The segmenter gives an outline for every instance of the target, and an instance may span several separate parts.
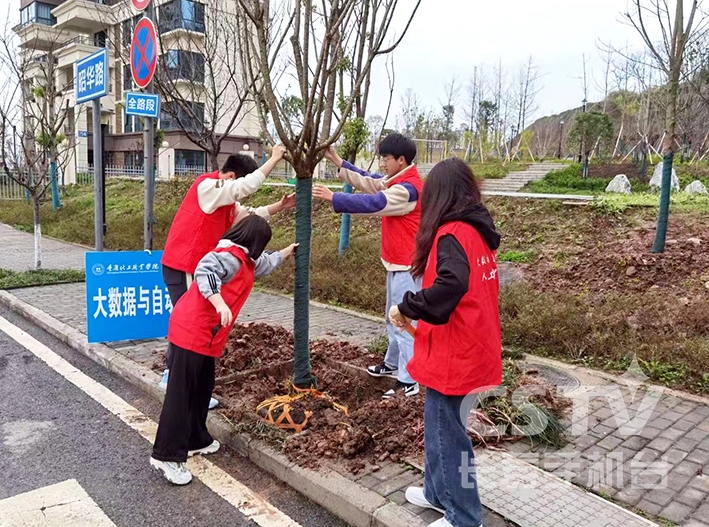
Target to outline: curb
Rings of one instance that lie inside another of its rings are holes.
[[[208,419],[208,425],[214,437],[291,487],[354,527],[425,527],[429,524],[409,511],[334,471],[329,470],[317,471],[297,466],[283,455],[261,441],[242,433],[235,432],[226,420],[217,414],[211,413]],[[165,393],[157,387],[160,376],[144,366],[124,357],[104,344],[89,344],[84,334],[21,300],[5,290],[0,290],[0,303],[29,320],[50,334],[105,368],[113,372],[161,402]]]

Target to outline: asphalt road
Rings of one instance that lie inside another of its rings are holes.
[[[85,519],[75,525],[131,527],[140,526],[263,526],[299,525],[307,527],[343,527],[347,525],[226,447],[208,460],[260,497],[261,502],[240,505],[236,499],[228,501],[219,495],[217,485],[196,478],[187,487],[173,487],[149,468],[150,443],[128,424],[29,350],[0,329],[0,526],[68,525],[66,517]],[[154,422],[159,418],[160,406],[137,389],[1,306],[0,317],[26,332],[88,377],[106,388]],[[254,520],[247,510],[258,503],[270,504],[283,514],[279,518]]]

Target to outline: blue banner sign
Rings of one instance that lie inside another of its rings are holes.
[[[106,48],[76,62],[75,83],[75,88],[76,104],[84,103],[108,94],[109,85],[108,52]]]
[[[139,93],[129,92],[126,95],[126,115],[132,115],[144,117],[158,118],[160,110],[160,96],[156,94]]]
[[[162,251],[128,251],[124,252],[87,252],[85,257],[86,273],[86,294],[88,342],[104,342],[158,338],[166,336],[172,305],[167,288],[163,280],[161,263]]]

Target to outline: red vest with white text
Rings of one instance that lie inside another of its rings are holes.
[[[474,227],[464,222],[451,222],[439,228],[429,258],[423,278],[422,289],[430,287],[436,279],[438,241],[443,235],[452,234],[464,249],[470,265],[469,288],[446,324],[434,325],[419,321],[416,332],[413,357],[407,366],[408,372],[416,381],[445,395],[456,396],[485,390],[502,383],[501,334],[498,301],[499,286],[495,254]]]
[[[197,189],[200,183],[207,179],[213,179],[216,186],[220,181],[219,172],[215,171],[198,177],[188,191],[173,220],[165,246],[162,258],[162,264],[177,270],[193,274],[199,261],[216,246],[224,233],[230,229],[235,219],[235,205],[220,207],[211,214],[206,213],[200,208]]]

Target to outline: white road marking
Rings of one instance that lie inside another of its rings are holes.
[[[0,330],[34,354],[53,369],[135,430],[153,445],[157,429],[157,424],[121,398],[99,383],[89,377],[37,340],[2,317],[0,317]],[[301,527],[298,523],[272,505],[255,494],[247,487],[203,457],[196,456],[188,460],[187,466],[206,486],[240,511],[243,515],[262,527]],[[146,453],[145,468],[150,470]]]
[[[91,498],[76,480],[72,479],[66,481],[21,494],[0,501],[0,524],[5,527],[117,527]]]

